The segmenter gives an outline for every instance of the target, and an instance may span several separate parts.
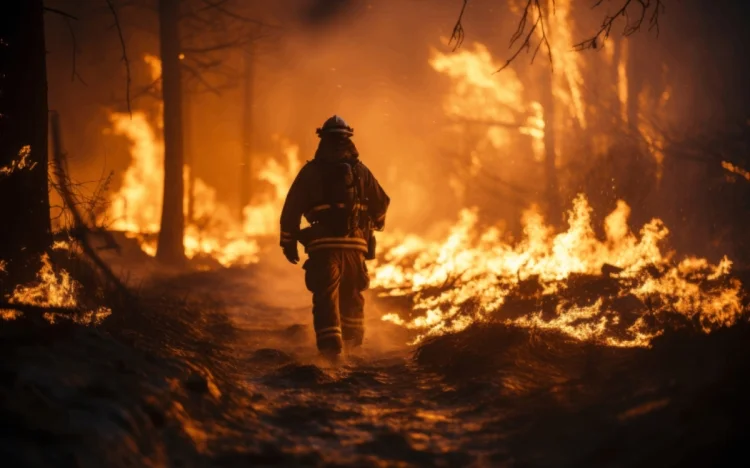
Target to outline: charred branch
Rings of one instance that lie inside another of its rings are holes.
[[[110,11],[111,11],[115,24],[117,30],[122,52],[122,61],[124,62],[126,71],[126,100],[128,112],[132,116],[130,93],[131,80],[130,63],[127,54],[126,46],[122,29],[120,23],[118,14],[111,0],[105,0]]]
[[[459,48],[462,44],[464,40],[465,36],[465,31],[462,24],[463,17],[466,7],[468,3],[468,0],[463,0],[463,4],[456,23],[454,26],[450,40],[450,44],[455,42],[454,51]]]
[[[51,125],[52,153],[54,165],[54,171],[60,191],[60,195],[70,211],[73,218],[74,225],[72,233],[79,242],[83,252],[94,264],[102,273],[109,282],[114,286],[116,290],[126,296],[130,294],[119,279],[112,271],[91,246],[88,241],[89,229],[77,207],[77,203],[73,194],[66,182],[68,178],[66,173],[60,133],[59,115],[54,111],[51,115]]]
[[[648,31],[655,30],[657,35],[659,34],[659,16],[663,12],[664,8],[663,0],[624,0],[614,14],[610,15],[606,15],[600,27],[593,36],[574,45],[574,49],[578,51],[589,49],[597,49],[600,43],[608,38],[616,21],[620,18],[625,18],[625,26],[621,34],[627,37],[639,31],[644,22],[648,22]],[[631,17],[628,9],[632,6],[639,8],[637,14]],[[605,0],[598,0],[591,8],[596,8],[602,5]]]
[[[533,63],[538,53],[542,46],[546,47],[551,65],[552,67],[552,54],[546,31],[544,24],[545,18],[545,14],[543,8],[538,0],[527,0],[516,30],[511,37],[510,44],[511,50],[517,42],[523,38],[519,46],[506,62],[497,72],[501,71],[509,66],[518,56],[524,50],[528,53],[530,50],[534,35],[539,29],[540,38],[532,54],[531,63]],[[527,32],[527,25],[531,25]]]
[[[217,94],[220,90],[236,86],[241,77],[241,72],[229,66],[229,54],[235,51],[247,51],[256,41],[270,36],[270,31],[278,27],[236,12],[243,4],[235,0],[196,0],[180,11],[181,46],[179,51],[183,54],[181,62],[182,67],[192,83],[197,85],[199,90]]]
[[[186,71],[201,84],[210,92],[217,96],[221,94],[220,88],[214,86],[206,80],[203,76],[203,74],[194,68],[188,65],[183,64],[182,68]]]
[[[230,10],[227,5],[230,1],[226,0],[202,0],[206,4],[201,10],[205,11],[213,9],[232,19],[246,23],[264,27],[270,27],[267,23],[254,18],[247,17]]]
[[[648,22],[648,29],[659,33],[659,18],[664,9],[664,0],[621,0],[622,2],[614,14],[606,14],[601,25],[594,35],[575,44],[573,50],[597,49],[602,41],[607,39],[610,35],[613,27],[619,18],[625,18],[625,26],[622,35],[629,36],[641,30],[644,22]],[[538,42],[533,47],[531,62],[532,64],[540,49],[546,48],[552,66],[552,52],[548,38],[545,23],[549,16],[549,11],[546,11],[539,0],[527,0],[521,12],[521,16],[516,29],[510,39],[510,48],[513,49],[515,45],[519,44],[498,72],[506,68],[519,56],[522,51],[531,52],[535,32],[539,36]],[[454,45],[454,50],[458,49],[462,44],[465,38],[465,30],[463,26],[464,14],[469,0],[464,0],[457,20],[453,28],[449,43]],[[630,6],[638,7],[638,13],[631,18],[629,11]],[[597,0],[591,8],[595,9],[601,6],[606,0]],[[554,14],[554,0],[552,0],[552,9]]]
[[[74,20],[78,20],[78,18],[64,11],[54,8],[48,7],[44,7],[44,11],[46,12],[50,12],[64,17],[65,18]]]
[[[515,45],[519,44],[517,48],[512,53],[503,66],[498,69],[497,72],[501,71],[506,68],[519,56],[522,51],[531,51],[535,33],[539,35],[538,43],[534,46],[531,61],[533,63],[538,53],[542,47],[546,48],[551,65],[552,63],[552,53],[544,21],[546,21],[546,14],[540,0],[527,0],[522,12],[516,29],[510,39],[509,49],[513,50]],[[469,0],[463,0],[462,7],[457,20],[454,26],[449,43],[454,43],[454,50],[458,49],[462,44],[465,38],[465,30],[463,26],[463,18]]]
[[[194,54],[207,53],[228,50],[236,48],[243,43],[239,41],[227,41],[229,42],[224,42],[202,47],[183,47],[182,50],[185,53],[190,53]]]
[[[69,18],[65,18],[66,22],[70,35],[72,46],[72,55],[71,59],[72,63],[71,81],[75,81],[76,77],[83,85],[88,86],[79,73],[78,73],[76,64],[77,62],[78,47],[75,32]]]

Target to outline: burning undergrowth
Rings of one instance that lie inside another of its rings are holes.
[[[119,297],[96,271],[94,266],[83,257],[76,241],[70,240],[59,240],[54,243],[52,250],[40,257],[39,268],[32,281],[16,285],[4,300],[10,306],[4,309],[0,308],[0,317],[6,320],[13,320],[28,314],[35,316],[40,315],[46,322],[53,323],[69,320],[82,325],[98,325],[113,313],[111,306]]]
[[[664,246],[669,231],[658,218],[643,226],[637,236],[628,227],[629,208],[622,201],[604,221],[604,239],[597,238],[591,219],[591,209],[585,197],[578,196],[568,214],[568,229],[556,234],[533,208],[525,213],[523,237],[516,241],[510,240],[497,228],[477,229],[477,212],[466,210],[447,237],[439,241],[429,241],[413,236],[400,239],[386,239],[386,248],[375,269],[373,282],[381,301],[396,305],[396,310],[409,310],[404,314],[390,313],[382,318],[416,331],[415,342],[461,331],[477,322],[491,322],[519,328],[550,331],[576,341],[587,341],[615,347],[646,347],[665,330],[686,327],[707,333],[736,323],[746,315],[747,309],[741,282],[731,274],[732,261],[725,257],[716,265],[703,258],[689,257],[680,259]]]
[[[301,165],[298,156],[298,146],[276,135],[274,139],[279,153],[267,158],[257,170],[257,180],[271,187],[269,193],[262,194],[242,209],[242,220],[237,218],[230,207],[220,199],[217,189],[191,173],[192,167],[184,166],[183,175],[187,189],[183,198],[186,222],[183,240],[186,258],[217,263],[222,266],[245,265],[258,262],[260,247],[257,238],[278,233],[278,217],[286,192]],[[124,174],[119,189],[110,196],[108,209],[99,216],[99,223],[114,231],[120,231],[130,238],[136,239],[142,250],[151,256],[157,255],[157,234],[160,228],[164,177],[164,142],[157,122],[162,122],[163,105],[160,101],[156,106],[156,126],[145,111],[140,110],[133,113],[110,113],[111,129],[106,129],[105,133],[124,137],[129,141],[131,161]],[[161,74],[161,61],[150,55],[144,58],[151,69],[153,79],[157,80]]]

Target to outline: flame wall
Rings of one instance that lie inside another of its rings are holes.
[[[530,202],[541,200],[544,188],[534,159],[540,152],[528,135],[504,141],[500,130],[473,156],[476,141],[488,136],[484,127],[452,127],[456,116],[446,112],[446,98],[455,92],[455,80],[433,67],[437,56],[455,57],[441,39],[449,35],[460,6],[460,1],[343,2],[340,9],[326,9],[309,2],[286,0],[260,3],[244,12],[282,26],[257,43],[253,103],[253,142],[259,169],[274,152],[273,135],[282,135],[299,146],[301,159],[310,159],[316,143],[314,129],[332,113],[342,114],[356,130],[356,141],[367,164],[374,170],[395,200],[389,224],[411,231],[427,229],[442,215],[451,219],[462,206],[480,204],[482,212],[506,219],[512,228],[520,229],[519,214]],[[715,128],[745,107],[748,93],[738,70],[736,38],[723,39],[716,31],[732,28],[719,15],[729,6],[711,8],[696,0],[669,8],[658,39],[645,33],[623,42],[629,45],[572,55],[564,41],[581,37],[599,23],[604,10],[592,11],[576,2],[557,2],[561,19],[574,18],[573,26],[550,31],[555,37],[555,75],[550,80],[543,54],[532,67],[523,53],[513,68],[489,79],[511,93],[515,104],[533,117],[539,109],[534,106],[545,87],[557,88],[556,103],[566,111],[555,113],[563,202],[582,190],[579,180],[598,181],[585,189],[596,213],[608,213],[622,197],[632,206],[635,226],[659,214],[690,249],[707,249],[716,233],[706,221],[711,208],[699,200],[701,194],[683,195],[685,185],[701,187],[705,172],[702,166],[664,158],[660,183],[643,187],[636,181],[620,180],[613,186],[611,178],[627,172],[639,174],[637,158],[625,160],[616,154],[630,154],[628,148],[601,160],[612,145],[617,119],[626,119],[634,101],[653,114],[660,112],[673,126]],[[112,188],[119,187],[130,161],[127,140],[102,134],[112,111],[123,111],[125,79],[117,40],[106,13],[70,0],[53,4],[81,18],[76,25],[76,73],[86,80],[86,87],[72,74],[70,31],[63,22],[48,21],[51,107],[60,111],[73,171],[79,180],[97,179],[104,168],[116,170]],[[240,86],[220,92],[191,95],[193,133],[188,137],[197,175],[216,190],[218,200],[239,212],[237,175],[242,149],[243,94]],[[472,0],[464,19],[468,37],[459,53],[476,51],[474,40],[483,43],[494,64],[502,63],[509,54],[506,45],[518,19],[500,1]],[[125,8],[120,11],[132,69],[134,106],[148,111],[153,126],[157,102],[143,91],[151,81],[148,68],[138,58],[157,50],[154,15],[146,8]],[[628,97],[628,65],[635,67],[647,93]],[[459,171],[475,172],[479,160],[483,184],[454,181]],[[242,72],[242,57],[229,54],[227,65],[236,72]],[[651,129],[640,129],[659,147]],[[659,104],[667,88],[671,95],[666,104]],[[259,191],[272,189],[258,182]],[[727,250],[716,246],[717,256]],[[654,156],[642,164],[653,165]]]

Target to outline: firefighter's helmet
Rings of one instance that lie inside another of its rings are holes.
[[[349,127],[343,119],[336,114],[325,121],[321,128],[316,129],[316,133],[321,137],[325,134],[329,134],[333,133],[340,134],[344,136],[352,136],[354,131],[353,127]]]

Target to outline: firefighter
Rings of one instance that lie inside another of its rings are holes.
[[[383,230],[389,198],[368,168],[360,161],[358,152],[352,140],[353,131],[340,116],[333,115],[316,131],[320,139],[314,158],[302,167],[288,192],[281,215],[281,233],[280,244],[286,258],[293,264],[299,263],[297,241],[303,245],[308,256],[304,264],[306,288],[313,293],[313,318],[318,351],[329,357],[337,357],[345,346],[357,347],[362,344],[364,333],[364,302],[363,291],[369,287],[369,276],[365,260],[374,258],[374,241],[373,230]],[[301,216],[311,225],[300,230]]]

